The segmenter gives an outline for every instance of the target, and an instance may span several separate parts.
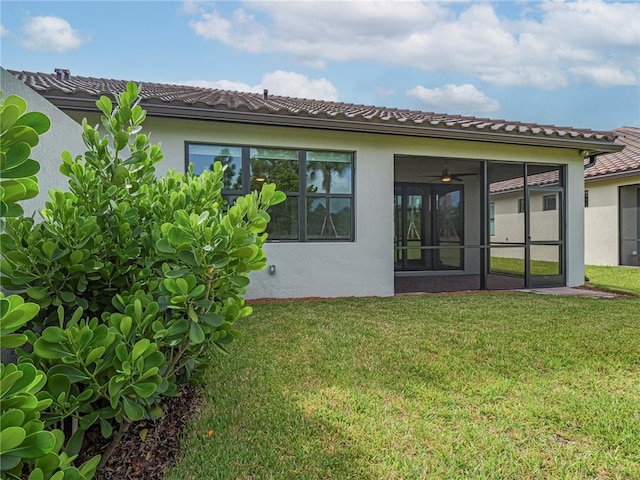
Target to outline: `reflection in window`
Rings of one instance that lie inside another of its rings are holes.
[[[251,148],[250,153],[251,181],[251,190],[259,190],[262,182],[272,183],[276,183],[279,189],[285,192],[299,192],[299,164],[298,151],[294,150]]]
[[[556,196],[557,195],[554,194],[550,195],[545,195],[543,198],[543,210],[546,211],[556,210]]]
[[[307,238],[312,239],[339,239],[348,240],[351,235],[351,199],[345,198],[335,198],[328,197],[324,198],[307,198]]]
[[[242,147],[236,147],[213,145],[188,144],[187,163],[193,163],[195,173],[200,173],[208,169],[212,169],[215,162],[220,162],[226,167],[223,178],[223,190],[242,190]]]
[[[351,194],[351,155],[347,153],[329,152],[308,152],[306,160],[307,172],[307,192],[312,193],[324,193],[328,194],[332,193]]]
[[[318,240],[330,240],[353,241],[353,154],[348,152],[316,151],[252,147],[187,144],[186,164],[193,163],[197,173],[212,167],[216,160],[226,165],[223,195],[230,203],[240,196],[261,188],[264,183],[274,183],[287,194],[287,201],[268,210],[271,220],[268,227],[269,240],[297,241]]]
[[[299,234],[299,218],[298,211],[299,197],[288,197],[286,201],[270,208],[269,213],[271,217],[268,227],[268,232],[271,239],[286,240],[298,240]]]

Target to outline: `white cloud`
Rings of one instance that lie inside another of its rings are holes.
[[[21,43],[22,46],[30,50],[43,51],[52,51],[60,53],[79,47],[84,43],[90,41],[90,37],[84,36],[77,30],[73,29],[69,23],[63,18],[52,16],[35,16],[28,19],[23,26],[23,32],[25,36]]]
[[[324,78],[318,79],[310,79],[304,75],[293,72],[277,71],[265,74],[262,80],[262,86],[267,89],[274,95],[314,99],[320,99],[330,101],[334,101],[338,99],[338,93],[336,88],[331,82]]]
[[[9,35],[10,33],[10,32],[4,25],[0,24],[0,37],[5,37]]]
[[[621,70],[617,68],[604,65],[597,67],[578,67],[570,69],[577,78],[582,78],[587,83],[602,87],[634,85],[637,81],[637,75],[633,72],[629,70]]]
[[[338,99],[338,93],[336,87],[329,81],[323,78],[319,79],[311,79],[302,74],[277,70],[273,72],[264,74],[260,83],[252,86],[245,83],[226,80],[211,81],[201,80],[194,80],[181,82],[182,84],[201,87],[256,93],[262,93],[265,88],[273,95],[286,96],[300,98],[320,99],[330,101],[334,101]]]
[[[226,16],[202,3],[198,18],[189,24],[197,35],[253,53],[286,53],[305,65],[325,68],[328,62],[377,61],[416,68],[431,72],[468,74],[488,83],[504,86],[531,86],[548,89],[562,88],[572,83],[584,82],[601,86],[638,84],[640,80],[639,56],[640,2],[605,2],[598,0],[578,2],[514,2],[504,9],[490,2],[474,3],[458,3],[408,0],[392,2],[348,1],[246,2]],[[603,75],[603,64],[610,74]]]
[[[457,112],[467,115],[487,114],[499,110],[500,106],[499,102],[489,97],[474,86],[470,84],[456,85],[452,84],[448,84],[442,87],[432,88],[426,88],[419,85],[408,91],[407,94],[418,99],[426,106],[437,111]]]

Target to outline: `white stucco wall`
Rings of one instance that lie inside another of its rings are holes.
[[[248,288],[247,298],[292,298],[312,296],[330,297],[349,296],[389,296],[394,294],[393,227],[394,155],[405,155],[562,164],[570,163],[569,180],[580,184],[567,189],[570,202],[579,199],[579,206],[568,206],[567,238],[569,245],[567,280],[570,285],[582,285],[584,277],[583,258],[582,159],[575,150],[551,149],[496,144],[342,132],[330,132],[310,129],[247,125],[214,122],[175,120],[150,117],[145,121],[145,131],[150,132],[152,143],[161,142],[165,158],[158,168],[158,174],[163,175],[170,169],[184,170],[185,160],[185,142],[194,142],[306,149],[332,149],[355,152],[355,242],[270,243],[265,246],[269,265],[276,265],[276,273],[271,275],[266,271],[252,272],[252,282]],[[479,202],[467,202],[465,216],[468,225],[475,224],[480,212]],[[465,198],[478,197],[477,186],[470,180],[465,183]],[[479,243],[479,232],[477,228],[466,231],[467,243]],[[469,256],[464,260],[468,271],[478,271],[478,260]],[[90,123],[97,123],[98,116],[89,118]]]
[[[580,156],[578,152],[573,152],[573,157],[579,160],[569,163],[567,170],[566,195],[566,236],[567,268],[566,277],[567,286],[579,286],[584,285],[584,172],[584,159]]]
[[[41,167],[40,171],[37,175],[40,191],[37,197],[21,202],[26,215],[30,215],[44,207],[44,203],[49,200],[48,189],[57,189],[66,190],[68,185],[68,179],[59,172],[59,167],[61,163],[61,152],[67,150],[74,156],[81,154],[86,150],[81,138],[82,128],[77,122],[70,117],[5,70],[0,68],[0,87],[4,97],[13,94],[23,98],[27,103],[27,111],[37,111],[46,114],[51,122],[51,129],[41,136],[39,144],[33,149],[30,157],[39,162]]]
[[[589,205],[585,210],[585,265],[599,265],[612,266],[619,265],[619,245],[620,241],[619,234],[619,187],[627,185],[640,184],[640,176],[635,176],[609,180],[588,182],[585,187],[589,193]]]

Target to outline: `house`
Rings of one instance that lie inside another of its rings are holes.
[[[291,298],[295,297],[384,296],[407,292],[526,288],[537,286],[578,286],[584,283],[584,161],[622,150],[615,133],[306,99],[227,91],[177,85],[145,83],[140,104],[149,112],[144,126],[155,142],[161,142],[165,158],[157,170],[160,175],[171,169],[184,170],[190,162],[200,171],[218,159],[228,165],[224,194],[230,199],[257,188],[265,181],[274,182],[288,195],[287,201],[273,209],[266,249],[270,268],[253,274],[247,297]],[[126,81],[76,76],[63,69],[51,74],[14,71],[10,73],[80,123],[84,116],[93,124],[100,123],[95,101],[101,96],[123,91]],[[498,220],[491,205],[496,187],[503,182],[520,182],[523,200],[515,237],[499,238],[492,234]],[[543,220],[537,217],[539,197],[549,206],[555,206]],[[541,175],[551,180],[536,184]]]
[[[640,127],[622,127],[614,130],[618,136],[614,142],[625,147],[621,151],[598,156],[595,162],[585,169],[585,263],[589,265],[619,265],[640,266]]]

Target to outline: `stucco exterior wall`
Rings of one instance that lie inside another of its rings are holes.
[[[67,150],[74,156],[81,154],[86,150],[81,138],[82,130],[81,125],[5,70],[0,68],[0,86],[4,97],[14,94],[24,99],[27,103],[27,111],[38,111],[47,115],[51,121],[51,129],[41,136],[39,144],[32,150],[31,157],[40,163],[41,169],[37,176],[40,189],[38,196],[21,203],[25,211],[25,215],[30,215],[44,207],[44,203],[49,200],[48,189],[57,189],[66,190],[68,185],[67,179],[58,171],[61,163],[61,152]]]
[[[585,264],[592,265],[614,266],[620,264],[619,251],[620,238],[619,233],[619,187],[627,185],[640,184],[640,177],[636,176],[602,181],[588,182],[585,187],[589,193],[589,205],[585,210]]]
[[[407,155],[562,164],[573,163],[569,168],[570,180],[578,183],[572,197],[582,199],[582,158],[573,150],[518,146],[497,144],[343,132],[185,120],[178,120],[150,117],[145,121],[145,130],[151,133],[151,143],[161,142],[165,158],[158,168],[158,174],[163,175],[170,169],[184,170],[185,164],[185,142],[194,142],[272,147],[314,149],[332,149],[355,152],[355,242],[340,242],[270,243],[265,246],[269,265],[276,265],[276,274],[270,274],[266,271],[252,272],[252,282],[248,288],[247,298],[294,298],[312,296],[331,297],[354,296],[390,296],[394,294],[393,225],[394,155]],[[568,211],[572,221],[567,224],[567,238],[570,243],[567,278],[570,285],[581,285],[584,278],[582,204],[578,208],[569,205]],[[464,218],[477,219],[480,212],[478,202],[467,202]],[[467,257],[465,267],[478,270],[477,261]],[[478,195],[469,183],[468,195]],[[479,238],[479,231],[470,230],[468,234]],[[89,117],[90,123],[97,123],[98,117]]]

